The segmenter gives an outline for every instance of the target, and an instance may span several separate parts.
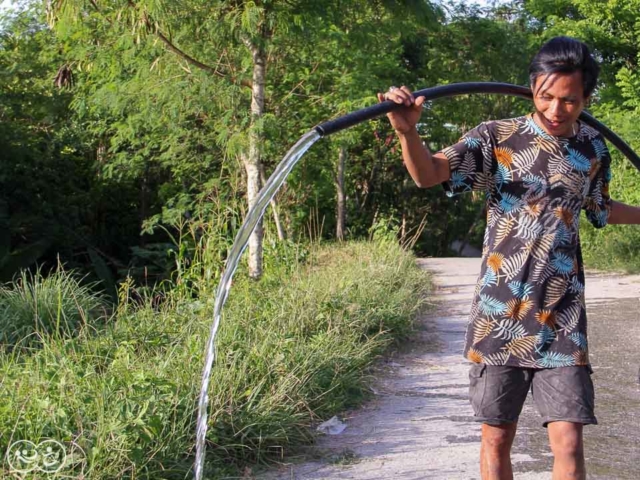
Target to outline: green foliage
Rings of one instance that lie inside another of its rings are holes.
[[[218,356],[211,380],[207,478],[220,478],[242,464],[268,461],[312,439],[310,425],[366,398],[367,366],[394,341],[409,337],[416,312],[422,307],[429,282],[412,257],[392,242],[356,243],[312,248],[304,263],[271,264],[260,283],[241,278],[234,285],[217,342]],[[42,437],[77,442],[89,456],[87,475],[95,479],[132,478],[184,478],[192,467],[196,405],[205,344],[211,320],[212,298],[173,294],[160,303],[141,301],[130,282],[121,289],[121,303],[115,319],[95,333],[83,328],[76,338],[46,338],[45,348],[28,355],[0,355],[0,369],[4,387],[0,393],[0,442],[5,445],[12,437],[38,442]]]
[[[5,286],[0,287],[0,316],[2,320],[0,327],[0,346],[8,350],[47,343],[52,338],[69,338],[76,335],[83,329],[94,329],[108,317],[103,299],[91,291],[91,286],[83,285],[71,274],[67,272],[60,266],[56,271],[46,276],[39,271],[34,274],[22,272],[18,279]]]
[[[594,96],[595,103],[592,107],[592,113],[628,142],[637,153],[640,149],[640,138],[637,127],[640,120],[640,76],[638,67],[640,63],[640,2],[633,0],[622,2],[615,0],[592,2],[585,0],[566,0],[562,2],[549,2],[545,0],[528,0],[525,4],[526,11],[536,19],[538,29],[541,37],[546,38],[559,34],[571,35],[584,40],[590,45],[601,60],[601,82]],[[640,235],[636,226],[608,226],[605,230],[596,231],[584,222],[581,235],[587,265],[599,268],[632,271],[640,271]],[[611,195],[616,200],[633,205],[640,205],[640,172],[618,153],[613,152]]]

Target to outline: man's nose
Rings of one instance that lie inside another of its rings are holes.
[[[562,102],[558,99],[556,99],[551,102],[549,109],[550,113],[557,114],[561,113],[563,111],[563,107]]]

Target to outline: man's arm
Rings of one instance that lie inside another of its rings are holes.
[[[404,163],[417,186],[425,188],[440,184],[450,179],[449,161],[445,156],[440,154],[432,155],[428,148],[424,145],[417,131],[416,126],[420,118],[424,101],[424,97],[415,98],[407,86],[399,88],[395,88],[384,94],[378,93],[379,101],[389,100],[404,106],[387,114],[392,126],[396,132],[400,141]]]
[[[416,129],[413,129],[406,133],[397,132],[402,149],[402,154],[404,163],[410,175],[418,187],[425,188],[440,184],[449,180],[450,176],[449,161],[444,155],[440,154],[433,155],[423,143]]]
[[[611,200],[611,209],[608,220],[608,224],[640,224],[640,208]]]

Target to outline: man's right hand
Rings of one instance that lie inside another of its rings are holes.
[[[408,87],[404,86],[400,88],[392,88],[386,93],[378,93],[378,98],[380,102],[387,100],[393,101],[398,104],[404,105],[404,108],[400,108],[387,114],[391,124],[398,135],[404,135],[414,130],[420,118],[422,111],[422,106],[424,102],[424,97],[415,98]]]

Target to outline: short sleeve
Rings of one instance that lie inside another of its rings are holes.
[[[474,190],[487,191],[492,181],[493,157],[493,144],[487,123],[483,123],[463,135],[459,142],[442,150],[441,153],[445,155],[449,162],[450,174],[449,181],[445,182],[443,186],[448,196],[450,196]]]
[[[609,185],[612,177],[611,170],[611,159],[610,154],[604,142],[601,138],[597,138],[593,142],[598,159],[597,170],[590,182],[589,188],[584,200],[583,205],[587,218],[595,228],[602,228],[607,225],[609,216],[611,209],[611,200],[609,192]]]

